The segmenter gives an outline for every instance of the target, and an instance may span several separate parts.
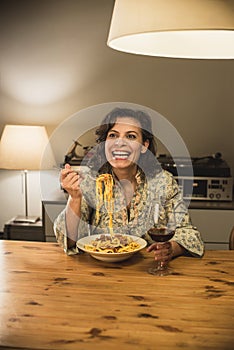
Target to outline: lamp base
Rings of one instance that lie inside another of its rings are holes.
[[[37,216],[26,216],[18,215],[20,216],[16,216],[13,220],[14,223],[30,223],[28,224],[32,223],[32,224],[37,222],[37,221],[41,219]]]

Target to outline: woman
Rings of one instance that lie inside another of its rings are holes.
[[[98,214],[95,206],[96,200],[95,195],[96,175],[107,173],[112,174],[114,182],[114,196],[113,229],[116,233],[132,234],[145,238],[148,242],[148,252],[153,251],[155,260],[167,263],[174,257],[182,255],[191,255],[201,257],[204,252],[204,246],[199,232],[191,223],[187,209],[176,181],[170,173],[161,169],[156,157],[156,147],[152,131],[151,119],[145,112],[128,109],[116,108],[105,117],[97,131],[97,146],[92,157],[89,162],[90,172],[84,176],[73,171],[68,163],[61,172],[61,185],[69,194],[67,205],[63,212],[57,218],[54,225],[56,238],[67,254],[75,254],[79,252],[75,241],[89,233],[94,234],[108,232],[109,215],[104,209]],[[153,226],[165,226],[173,218],[176,222],[176,230],[173,239],[163,244],[153,242],[147,232]]]

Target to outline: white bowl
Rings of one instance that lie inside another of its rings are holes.
[[[100,237],[100,234],[97,235],[93,235],[84,237],[77,241],[77,247],[82,250],[90,254],[95,259],[107,262],[119,262],[127,259],[131,257],[132,255],[146,247],[147,243],[145,240],[137,236],[131,236],[133,235],[129,236],[141,246],[135,250],[130,252],[112,253],[95,252],[85,249],[85,245],[89,244],[94,240],[99,237]]]

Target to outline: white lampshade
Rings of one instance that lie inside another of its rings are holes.
[[[178,58],[203,59],[234,59],[234,0],[116,0],[112,17],[109,35],[107,43],[113,49],[130,53],[154,56]]]
[[[3,132],[0,145],[0,168],[4,169],[25,170],[37,170],[41,169],[41,161],[43,153],[48,146],[48,142],[49,142],[46,130],[44,126],[36,126],[14,125],[6,125]],[[53,155],[51,150],[49,158],[51,158],[45,168],[50,168],[54,160]]]

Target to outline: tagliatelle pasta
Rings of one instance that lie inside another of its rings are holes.
[[[114,253],[132,252],[140,248],[140,244],[133,240],[132,236],[117,234],[113,234],[113,211],[114,207],[113,188],[113,179],[112,175],[107,173],[108,174],[101,174],[96,180],[96,219],[98,224],[100,216],[100,211],[103,204],[107,211],[109,218],[109,229],[110,235],[102,234],[94,240],[92,240],[89,244],[85,244],[84,248],[91,252]]]
[[[96,207],[96,218],[97,222],[99,221],[101,205],[102,207],[103,203],[105,207],[109,216],[109,231],[112,236],[113,234],[113,208],[114,204],[113,193],[113,179],[112,175],[107,173],[108,174],[101,174],[96,180],[96,202],[97,200]]]
[[[102,234],[102,235],[84,246],[86,250],[88,250],[92,252],[113,253],[117,253],[130,252],[135,251],[135,250],[140,248],[140,244],[135,241],[134,241],[132,237],[127,235],[116,234],[113,236]]]

